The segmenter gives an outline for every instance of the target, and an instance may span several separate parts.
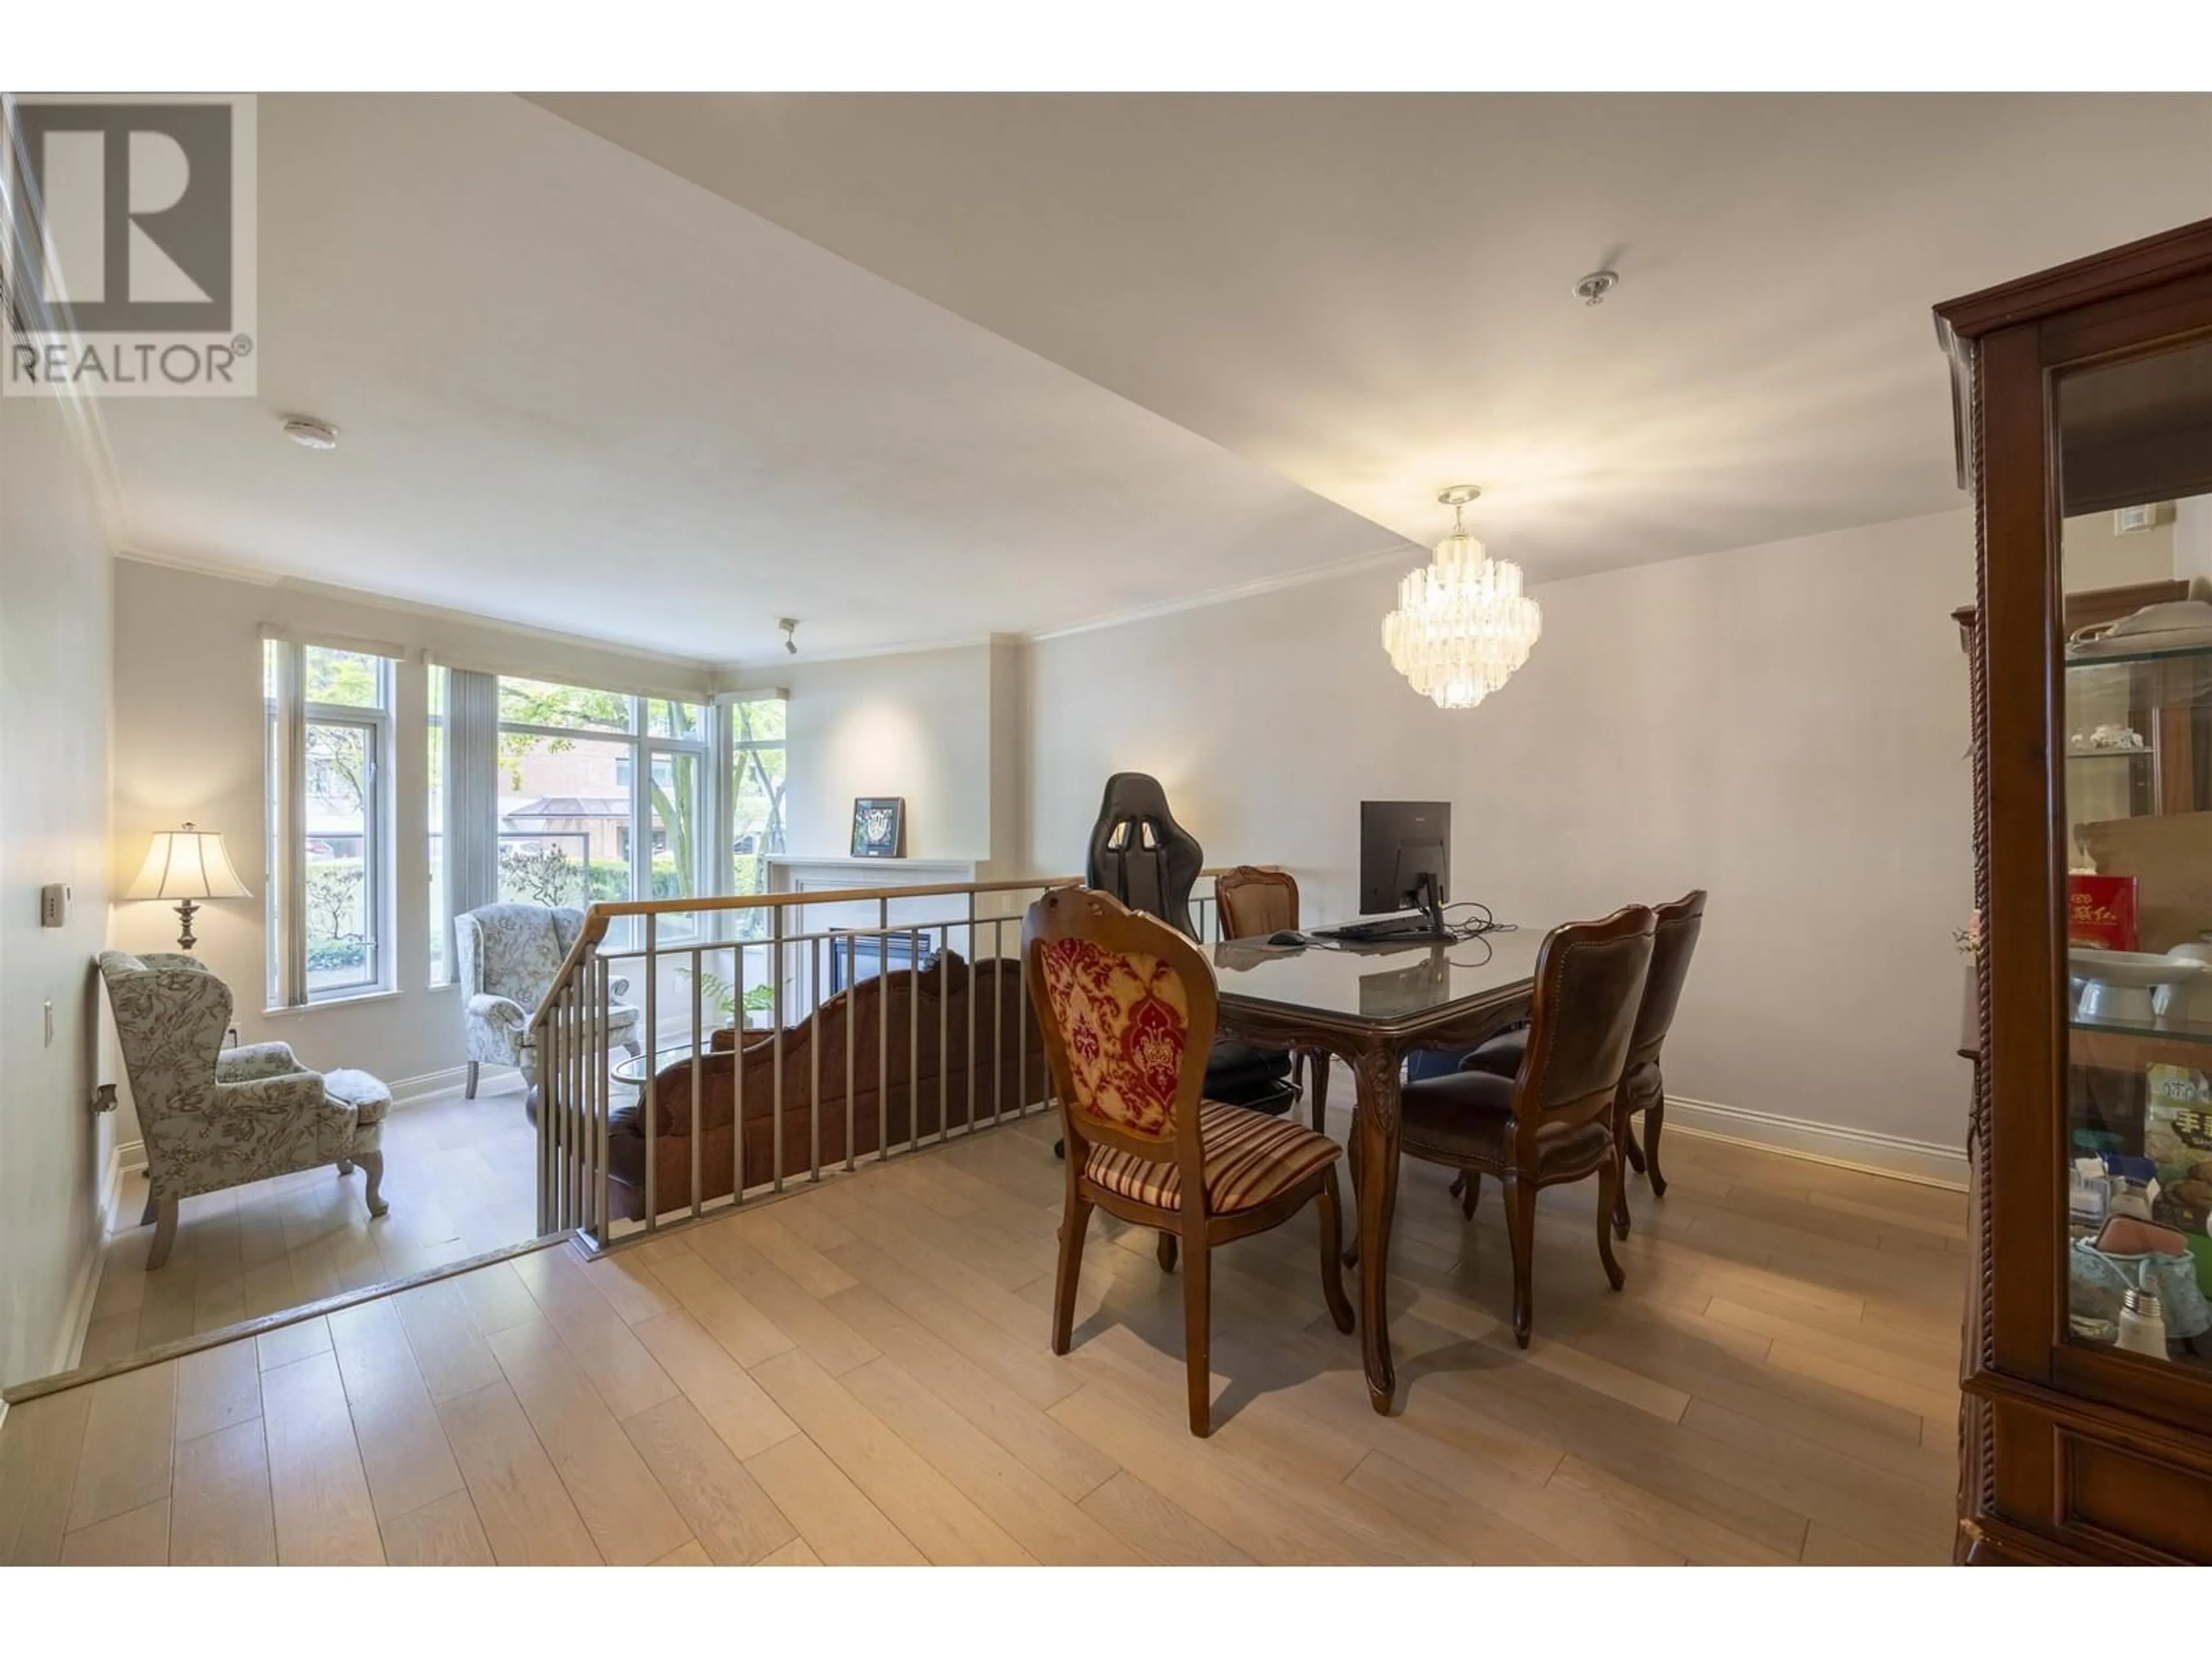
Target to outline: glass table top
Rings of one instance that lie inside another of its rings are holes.
[[[613,1081],[633,1085],[642,1085],[649,1073],[657,1073],[666,1066],[689,1060],[694,1051],[689,1038],[683,1042],[663,1047],[649,1057],[644,1054],[627,1055],[615,1060],[609,1069]],[[757,1029],[748,1032],[748,1041],[766,1035],[766,1031]],[[712,1052],[702,1042],[702,1050],[712,1058]]]
[[[1465,1001],[1503,993],[1532,979],[1547,928],[1526,926],[1450,944],[1423,942],[1349,945],[1326,940],[1307,945],[1276,947],[1249,940],[1221,942],[1212,949],[1219,993],[1224,1000],[1286,1006],[1381,1024],[1415,1019]]]

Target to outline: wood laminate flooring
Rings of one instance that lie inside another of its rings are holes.
[[[80,1364],[89,1367],[347,1291],[371,1287],[535,1236],[537,1139],[524,1115],[520,1074],[501,1072],[472,1102],[455,1094],[394,1109],[384,1127],[386,1217],[371,1218],[364,1203],[365,1176],[325,1166],[183,1200],[176,1243],[164,1267],[149,1274],[144,1266],[154,1229],[138,1222],[146,1201],[146,1172],[133,1170],[123,1180]]]
[[[1545,1191],[1540,1206],[1534,1344],[1522,1352],[1507,1329],[1509,1255],[1494,1187],[1470,1224],[1446,1193],[1447,1171],[1407,1164],[1393,1254],[1401,1412],[1380,1418],[1367,1406],[1356,1341],[1333,1330],[1320,1299],[1311,1215],[1216,1254],[1213,1437],[1196,1441],[1184,1425],[1179,1278],[1160,1273],[1150,1235],[1093,1221],[1072,1354],[1055,1358],[1046,1340],[1062,1175],[1041,1116],[587,1262],[565,1246],[17,1406],[0,1428],[0,1561],[103,1563],[1942,1563],[1951,1547],[1966,1209],[1962,1195],[1680,1134],[1667,1141],[1668,1197],[1634,1178],[1626,1292],[1607,1291],[1592,1242],[1595,1182]],[[253,1267],[279,1261],[296,1277],[308,1237],[228,1268],[241,1298]],[[394,1216],[409,1166],[393,1152]]]

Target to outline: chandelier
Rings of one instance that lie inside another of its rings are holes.
[[[1475,486],[1461,485],[1444,490],[1437,499],[1455,510],[1455,531],[1437,546],[1431,564],[1406,574],[1399,586],[1398,607],[1382,619],[1382,640],[1394,667],[1441,708],[1472,708],[1500,687],[1527,660],[1542,628],[1540,606],[1522,592],[1522,571],[1512,562],[1491,559],[1462,525],[1463,507],[1481,493]]]

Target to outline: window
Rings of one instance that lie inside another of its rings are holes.
[[[498,888],[502,900],[577,906],[639,897],[684,897],[708,890],[701,855],[710,805],[703,789],[712,734],[709,710],[702,704],[589,690],[507,676],[499,681]],[[694,919],[672,915],[659,927],[663,940],[689,935]]]
[[[434,988],[451,983],[453,976],[450,947],[451,890],[446,858],[446,818],[447,792],[449,670],[434,664],[428,671],[426,741],[426,786],[425,821],[429,908],[429,984]]]
[[[389,787],[386,768],[392,738],[392,674],[386,658],[356,651],[273,641],[265,646],[264,684],[270,747],[270,787],[271,845],[270,981],[271,1006],[294,1006],[389,988],[392,980],[386,950],[390,903]]]
[[[731,735],[728,794],[731,804],[730,891],[739,896],[766,892],[767,856],[784,851],[784,806],[787,748],[786,704],[781,694],[741,697],[726,704],[725,711]],[[759,925],[763,912],[740,913],[744,920]]]

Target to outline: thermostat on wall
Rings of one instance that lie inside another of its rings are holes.
[[[44,927],[61,927],[67,924],[72,895],[70,887],[65,884],[52,884],[42,887],[40,893],[40,923]]]

